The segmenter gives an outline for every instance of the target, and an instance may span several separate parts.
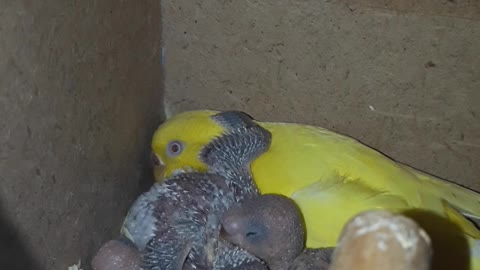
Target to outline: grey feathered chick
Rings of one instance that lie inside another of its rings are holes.
[[[334,248],[312,249],[305,249],[305,231],[303,218],[299,209],[295,203],[289,198],[282,195],[272,194],[266,194],[248,199],[242,203],[231,208],[224,215],[221,222],[221,238],[226,240],[246,250],[261,259],[265,261],[270,270],[297,269],[311,270],[310,269],[324,270],[328,269]]]
[[[153,186],[150,190],[139,197],[132,206],[122,228],[122,233],[134,242],[143,255],[142,269],[155,270],[192,268],[197,269],[266,269],[264,264],[259,259],[240,248],[219,239],[220,219],[225,211],[245,198],[249,198],[258,195],[258,190],[253,181],[249,168],[251,162],[268,149],[271,141],[271,134],[256,124],[246,115],[239,112],[222,112],[212,117],[228,131],[204,147],[200,154],[200,159],[208,165],[209,169],[207,173],[188,172],[179,174]]]

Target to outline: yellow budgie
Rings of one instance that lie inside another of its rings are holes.
[[[387,209],[393,211],[427,210],[449,220],[454,226],[436,225],[436,218],[424,218],[421,224],[443,233],[468,239],[469,249],[467,245],[462,247],[461,241],[456,244],[433,239],[434,253],[444,256],[445,252],[435,250],[435,245],[447,245],[440,248],[457,252],[470,252],[471,256],[470,269],[480,269],[480,244],[476,243],[480,236],[480,232],[472,221],[480,221],[480,194],[450,182],[445,181],[394,161],[377,151],[349,137],[318,127],[290,123],[256,122],[272,133],[272,143],[268,151],[253,162],[251,168],[256,183],[262,193],[276,193],[291,197],[298,204],[304,216],[307,230],[307,246],[312,248],[334,246],[345,223],[353,216],[363,211],[373,209]],[[154,175],[158,181],[179,172],[192,170],[205,171],[207,166],[198,159],[200,150],[214,138],[221,135],[226,131],[211,117],[220,112],[208,110],[199,110],[177,114],[159,127],[153,136],[152,147],[157,164]],[[450,269],[448,265],[442,263],[441,269]],[[455,269],[460,269],[457,261]]]

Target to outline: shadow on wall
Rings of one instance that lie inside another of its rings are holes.
[[[449,220],[432,212],[418,209],[405,211],[404,214],[417,222],[427,233],[431,237],[433,251],[432,264],[432,270],[447,270],[451,269],[464,270],[470,270],[470,250],[469,245],[460,227]]]
[[[41,269],[39,265],[35,260],[33,256],[26,245],[20,237],[20,233],[14,225],[10,222],[6,216],[3,206],[0,203],[0,264],[2,269],[19,270]]]

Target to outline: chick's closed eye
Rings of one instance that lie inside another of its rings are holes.
[[[254,217],[247,215],[241,211],[237,211],[238,209],[229,212],[223,219],[221,225],[221,237],[226,240],[236,245],[243,247],[247,247],[260,246],[269,241],[269,231],[264,222],[258,220]]]
[[[248,241],[257,243],[264,240],[268,238],[268,231],[264,224],[253,221],[254,222],[249,222],[244,233],[244,235]]]

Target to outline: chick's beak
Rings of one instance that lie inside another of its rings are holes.
[[[239,232],[239,223],[234,221],[229,220],[228,217],[224,217],[220,224],[221,224],[219,237],[223,240],[229,241],[230,242],[234,242],[235,238],[236,234],[237,236]]]
[[[151,160],[153,169],[154,178],[156,182],[162,182],[164,179],[165,164],[164,163],[159,156],[152,152],[151,156]]]

